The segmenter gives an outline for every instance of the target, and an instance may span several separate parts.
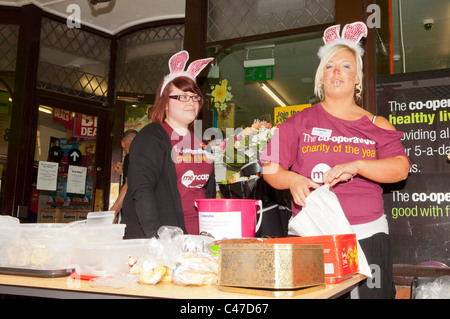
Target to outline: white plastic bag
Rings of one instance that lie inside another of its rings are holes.
[[[418,299],[450,299],[450,276],[442,276],[430,282],[423,283],[419,285],[416,289],[415,298]]]
[[[300,213],[290,220],[289,225],[289,234],[301,236],[316,236],[329,235],[352,234],[354,232],[344,213],[337,197],[330,189],[330,185],[326,184],[314,191],[307,197],[305,206]],[[361,248],[357,240],[358,257],[360,273],[368,277],[372,277],[372,273],[364,253]]]

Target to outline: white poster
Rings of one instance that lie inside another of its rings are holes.
[[[67,183],[67,193],[80,194],[85,194],[86,182],[87,169],[86,167],[74,166],[69,165]]]
[[[241,221],[241,211],[235,212],[199,212],[199,227],[200,233],[205,232],[211,235],[216,239],[235,238],[242,238]]]
[[[56,191],[57,187],[58,168],[59,164],[53,162],[39,161],[38,173],[37,178],[37,184],[36,188],[39,190]]]

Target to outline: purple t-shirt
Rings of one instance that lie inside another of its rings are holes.
[[[260,158],[261,162],[272,162],[277,163],[287,170],[289,169],[311,179],[317,183],[323,183],[323,175],[327,170],[336,165],[357,160],[373,160],[399,156],[406,156],[405,150],[400,140],[403,136],[403,132],[386,130],[378,127],[365,116],[355,121],[348,121],[333,116],[326,111],[321,104],[317,104],[296,114],[283,123],[268,145]],[[337,183],[333,188],[335,193],[350,224],[360,224],[373,221],[382,216],[384,212],[381,186],[379,184],[356,175],[351,181]],[[301,207],[292,202],[293,217],[300,211]]]
[[[174,161],[177,175],[177,184],[181,199],[184,214],[185,226],[188,234],[199,235],[199,220],[197,211],[194,203],[195,199],[205,199],[205,187],[211,175],[214,168],[212,159],[208,158],[205,151],[201,148],[201,141],[191,132],[185,137],[178,135],[165,121],[162,125],[171,139],[172,147],[172,157]],[[168,199],[159,199],[163,201]]]

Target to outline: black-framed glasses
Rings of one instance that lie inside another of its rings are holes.
[[[178,100],[182,102],[187,102],[192,99],[193,102],[200,102],[202,101],[202,97],[198,95],[188,96],[190,95],[173,95],[168,97]]]

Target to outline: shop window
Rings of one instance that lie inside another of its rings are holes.
[[[74,113],[66,110],[40,105],[37,131],[36,136],[36,146],[34,160],[34,168],[35,172],[33,182],[30,210],[30,220],[45,223],[65,223],[85,219],[88,212],[93,211],[95,180],[95,161],[97,118],[79,113]]]
[[[169,71],[167,62],[173,54],[182,49],[184,36],[184,25],[169,25],[142,30],[123,37],[118,41],[117,60],[116,74],[117,92],[155,94],[162,79]]]
[[[282,31],[316,25],[331,23],[335,22],[335,0],[286,0],[282,1],[276,0],[208,0],[208,37],[207,42],[212,42],[274,32]]]
[[[110,51],[111,42],[110,40],[88,32],[75,28],[70,28],[65,24],[57,22],[47,18],[42,18],[40,53],[38,70],[37,87],[43,89],[54,91],[74,96],[82,97],[101,102],[107,102],[109,69]]]
[[[286,118],[296,111],[288,107],[309,104],[317,102],[313,92],[315,72],[319,62],[317,51],[323,42],[321,32],[307,34],[273,39],[237,45],[232,47],[219,56],[209,72],[207,94],[209,102],[208,107],[214,112],[214,126],[225,132],[227,128],[247,127],[251,125],[255,119],[264,120],[274,124],[280,120],[275,112],[277,110],[283,110],[282,118]],[[217,95],[219,87],[223,87],[228,95],[228,99],[221,99]],[[280,104],[264,90],[263,86],[268,87],[284,104]],[[267,61],[267,69],[262,70],[254,65],[259,65],[261,61]],[[249,72],[256,72],[260,74],[254,77]],[[211,49],[211,56],[215,49]]]
[[[378,74],[396,74],[417,72],[450,68],[450,44],[449,40],[450,32],[450,5],[448,1],[436,0],[393,0],[391,1],[377,1],[381,8],[381,28],[376,29],[377,41],[377,54]]]

